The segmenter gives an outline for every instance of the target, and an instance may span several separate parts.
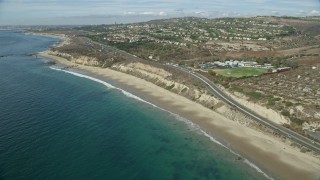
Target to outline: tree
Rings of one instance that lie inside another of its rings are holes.
[[[293,68],[297,68],[298,66],[298,61],[296,60],[287,60],[286,63],[287,66]]]
[[[278,67],[279,67],[281,63],[280,60],[276,59],[275,59],[273,60],[272,60],[271,64],[273,65],[271,66]]]

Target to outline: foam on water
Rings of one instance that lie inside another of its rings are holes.
[[[268,175],[264,172],[257,166],[253,163],[246,159],[245,158],[243,162],[247,164],[258,172],[262,174],[267,178],[271,180],[273,180],[273,178]]]
[[[61,71],[67,73],[80,77],[88,79],[99,83],[102,84],[108,88],[113,89],[115,89],[121,91],[124,95],[128,97],[148,104],[154,107],[171,114],[175,119],[184,123],[192,130],[197,132],[205,136],[211,140],[209,141],[211,141],[227,149],[232,153],[244,159],[243,162],[248,165],[254,169],[258,172],[262,174],[268,179],[273,180],[273,178],[264,172],[258,167],[255,164],[244,158],[239,154],[235,152],[231,149],[220,142],[203,130],[196,124],[195,124],[191,121],[167,110],[157,106],[143,99],[124,90],[120,88],[114,86],[106,82],[96,78],[86,75],[81,74],[79,73],[66,70],[51,66],[50,68],[57,71]]]
[[[115,89],[120,91],[126,96],[148,104],[158,108],[160,107],[157,106],[145,100],[141,99],[141,98],[130,93],[120,88],[114,86],[106,82],[96,78],[89,76],[74,72],[58,68],[54,67],[50,67],[51,69],[59,71],[63,71],[63,72],[67,73],[80,77],[88,79],[99,83],[102,84],[107,87],[111,89]],[[165,110],[161,108],[160,108],[160,109]]]

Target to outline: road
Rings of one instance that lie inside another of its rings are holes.
[[[240,112],[246,115],[256,121],[287,137],[291,139],[293,141],[297,143],[318,153],[320,153],[320,146],[318,143],[311,140],[291,130],[279,125],[272,122],[272,121],[265,118],[261,116],[242,105],[235,101],[234,99],[227,95],[218,87],[211,81],[202,75],[184,68],[177,66],[172,65],[168,65],[178,70],[182,71],[203,82],[207,87],[210,92],[221,100],[228,104],[239,111]]]

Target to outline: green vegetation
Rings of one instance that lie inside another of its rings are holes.
[[[304,122],[304,121],[296,117],[290,117],[290,121],[296,124],[301,126]]]
[[[226,88],[230,88],[230,84],[228,83],[223,83],[222,85]]]
[[[272,99],[268,99],[268,101],[267,105],[270,106],[274,106],[275,105],[275,101]]]
[[[286,110],[282,110],[281,113],[282,115],[287,117],[291,120],[290,121],[300,126],[304,123],[304,121],[296,117],[295,115],[291,115],[290,112]]]
[[[267,105],[270,106],[274,106],[276,102],[281,100],[282,99],[278,97],[276,98],[272,96],[271,95],[268,99],[268,101]]]
[[[254,99],[259,100],[263,97],[263,94],[259,92],[250,92],[246,93],[248,96]]]
[[[181,38],[174,36],[167,36],[169,35],[163,36],[155,34],[153,34],[149,36],[156,38],[160,40],[167,40],[171,41],[180,42],[182,41]]]
[[[290,117],[290,112],[286,110],[284,110],[280,113],[284,116]]]
[[[273,99],[276,101],[280,101],[282,99],[279,97]]]
[[[290,56],[286,56],[288,57],[259,57],[255,58],[257,63],[262,65],[263,64],[267,63],[270,64],[275,67],[286,67],[297,68],[298,66],[298,61],[295,59],[291,59],[294,57]],[[300,56],[302,55],[301,53]]]
[[[301,126],[304,122],[304,121],[294,116],[295,115],[292,116],[289,111],[285,110],[284,110],[280,113],[284,116],[289,117],[290,121],[296,124]]]
[[[115,46],[115,47],[130,53],[133,54],[137,55],[139,57],[146,59],[148,59],[149,55],[153,55],[154,57],[158,57],[160,60],[165,59],[185,59],[188,54],[185,49],[173,46],[174,45],[164,44],[160,44],[153,42],[143,41],[139,41],[141,42],[125,43],[113,43],[109,42],[109,44]]]
[[[216,76],[216,72],[212,70],[209,70],[208,73],[213,76]]]
[[[285,103],[286,107],[289,107],[293,105],[293,103],[288,101],[286,102]]]
[[[233,85],[232,88],[233,90],[239,92],[243,92],[243,89],[239,86]]]
[[[267,71],[266,69],[252,68],[234,68],[232,69],[226,69],[217,71],[216,70],[217,74],[227,77],[231,77],[240,78],[254,76],[259,76],[265,73],[267,73]]]
[[[279,36],[284,36],[293,35],[297,32],[296,31],[293,27],[289,26],[285,26],[281,29],[283,30],[280,34]]]

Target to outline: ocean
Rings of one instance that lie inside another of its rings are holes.
[[[31,55],[46,50],[60,41],[56,38],[30,35],[15,31],[0,31],[0,180],[12,180],[23,179],[38,180],[75,179],[79,180],[96,179],[124,180],[129,179],[240,179],[266,179],[266,176],[245,159],[237,160],[238,156],[215,140],[189,121],[155,106],[134,95],[112,85],[112,81],[107,82],[76,72],[63,71],[49,65],[46,59]]]

